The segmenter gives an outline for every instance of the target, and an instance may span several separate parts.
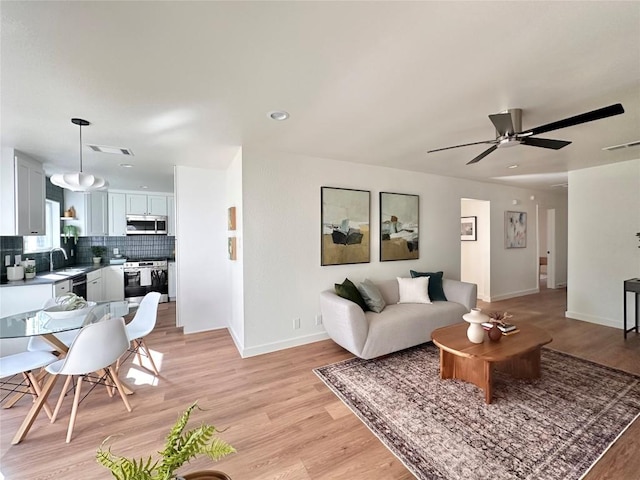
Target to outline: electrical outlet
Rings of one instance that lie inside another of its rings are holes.
[[[116,255],[120,254],[119,253],[119,249],[118,248],[114,248],[113,250],[113,254]]]
[[[74,257],[74,249],[71,249],[70,252],[70,256],[73,257]]]
[[[21,263],[22,258],[21,255],[15,255],[14,259],[15,261],[15,265],[20,265]]]
[[[295,329],[299,329],[300,327],[300,318],[295,318],[293,321],[293,328]]]
[[[5,255],[5,266],[9,266],[11,265],[10,261],[11,263],[11,255]]]
[[[322,316],[321,314],[317,314],[315,317],[315,325],[317,326],[322,325]]]

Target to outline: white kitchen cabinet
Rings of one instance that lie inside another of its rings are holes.
[[[175,206],[175,197],[172,195],[167,196],[167,232],[168,236],[176,236],[176,229]]]
[[[126,236],[126,195],[123,193],[114,193],[108,192],[108,212],[109,236]]]
[[[126,214],[149,215],[167,215],[167,195],[126,194]]]
[[[45,174],[41,163],[12,148],[4,148],[2,152],[2,158],[0,168],[0,209],[2,213],[0,221],[0,235],[13,236],[46,235],[45,204]]]
[[[72,291],[72,282],[70,278],[69,280],[65,280],[55,283],[53,289],[53,296],[56,297],[64,295]]]
[[[87,273],[87,301],[102,302],[104,296],[103,292],[102,269],[98,269]]]
[[[175,301],[177,297],[176,273],[176,261],[168,261],[168,296],[170,301]]]
[[[104,301],[124,301],[124,267],[121,265],[112,265],[107,267],[102,268],[103,298]]]
[[[70,225],[74,225],[78,227],[80,236],[105,236],[109,234],[108,210],[108,196],[107,192],[100,191],[88,193],[80,192],[75,192],[64,189],[65,210],[73,206],[76,212],[76,217],[72,220],[66,220],[66,224]]]

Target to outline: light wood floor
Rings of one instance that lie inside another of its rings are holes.
[[[240,358],[226,330],[184,336],[174,325],[174,304],[164,304],[160,306],[158,327],[148,338],[148,345],[161,356],[161,376],[155,385],[148,384],[149,377],[140,378],[130,399],[134,411],[127,413],[119,397],[109,398],[102,389],[95,391],[80,405],[72,443],[64,443],[71,399],[67,399],[55,424],[50,424],[45,415],[39,416],[26,441],[11,447],[10,441],[29,407],[30,399],[24,399],[12,409],[0,411],[0,479],[29,480],[70,478],[87,480],[111,478],[109,472],[95,463],[94,452],[106,436],[118,434],[112,450],[130,456],[147,456],[161,449],[164,437],[180,412],[196,399],[206,411],[193,413],[193,421],[212,423],[227,430],[221,436],[237,448],[238,453],[215,464],[201,458],[184,468],[183,472],[214,467],[229,474],[234,480],[273,479],[344,479],[348,480],[409,479],[413,477],[404,467],[350,411],[312,373],[312,368],[335,362],[352,356],[329,340],[247,359]],[[565,290],[545,290],[538,294],[479,306],[486,311],[507,310],[514,314],[513,322],[530,322],[548,329],[554,338],[549,347],[640,375],[640,336],[633,334],[625,343],[622,331],[564,318],[566,295]],[[640,423],[640,419],[630,427],[587,476],[587,480],[604,479],[626,480],[637,479],[640,468]],[[131,374],[145,371],[132,367]]]

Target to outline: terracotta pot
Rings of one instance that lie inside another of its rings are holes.
[[[502,337],[502,333],[500,329],[498,327],[496,322],[492,322],[493,324],[492,328],[488,330],[488,336],[490,340],[495,342],[499,341]]]
[[[182,478],[185,480],[231,480],[231,477],[222,472],[218,471],[206,470],[208,471],[199,471],[190,473],[178,478]]]

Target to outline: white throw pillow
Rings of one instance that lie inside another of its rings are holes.
[[[432,303],[428,295],[428,289],[429,277],[406,278],[396,277],[399,285],[399,304],[404,303],[413,303],[428,304]]]

